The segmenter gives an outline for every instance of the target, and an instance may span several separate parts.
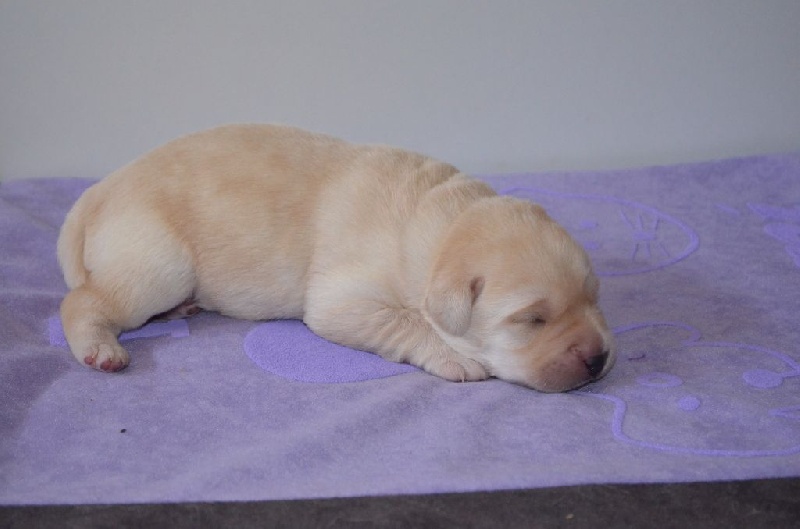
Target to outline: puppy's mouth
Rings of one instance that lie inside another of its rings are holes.
[[[520,381],[523,385],[545,393],[557,393],[571,391],[600,380],[609,372],[615,360],[611,351],[605,351],[592,355],[581,354],[576,351],[569,351],[561,360],[542,367],[528,380]]]
[[[566,348],[540,344],[535,348],[527,346],[505,351],[501,348],[496,349],[493,354],[487,351],[471,357],[482,364],[490,376],[545,393],[557,393],[570,391],[598,381],[609,373],[616,361],[616,353],[613,341],[602,332],[592,339]]]

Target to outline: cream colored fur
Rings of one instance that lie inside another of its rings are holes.
[[[246,319],[302,318],[313,332],[331,341],[374,352],[392,361],[408,362],[449,380],[478,380],[494,376],[549,392],[574,388],[605,374],[613,362],[612,338],[597,306],[598,285],[585,252],[537,205],[497,195],[486,185],[463,175],[456,168],[417,154],[385,146],[362,146],[284,126],[266,125],[231,125],[193,134],[166,144],[112,174],[86,191],[68,214],[58,240],[58,257],[70,292],[61,304],[62,323],[72,352],[80,362],[100,370],[116,371],[128,365],[130,357],[117,341],[119,332],[140,326],[157,314],[187,315],[200,308]]]

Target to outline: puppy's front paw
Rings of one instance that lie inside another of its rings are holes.
[[[458,382],[483,380],[489,378],[488,372],[480,363],[452,352],[447,354],[438,354],[434,356],[422,366],[425,370],[444,379]]]
[[[129,356],[126,350],[118,344],[100,343],[96,343],[89,346],[82,360],[86,365],[95,369],[107,372],[116,372],[125,368],[129,363]]]

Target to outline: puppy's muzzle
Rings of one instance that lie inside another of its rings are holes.
[[[610,351],[604,342],[603,338],[599,333],[591,332],[582,336],[570,349],[583,362],[589,378],[593,380],[599,377],[604,371],[609,361],[610,355]]]
[[[595,355],[588,358],[584,363],[591,378],[597,378],[603,371],[608,360],[609,354],[606,350],[600,354]]]

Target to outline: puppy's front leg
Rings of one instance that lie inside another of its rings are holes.
[[[313,332],[333,342],[378,354],[388,360],[412,364],[442,378],[453,381],[474,381],[488,378],[488,372],[481,364],[456,352],[443,341],[418,310],[401,307],[386,306],[378,302],[361,301],[326,311],[307,310],[304,321]]]

